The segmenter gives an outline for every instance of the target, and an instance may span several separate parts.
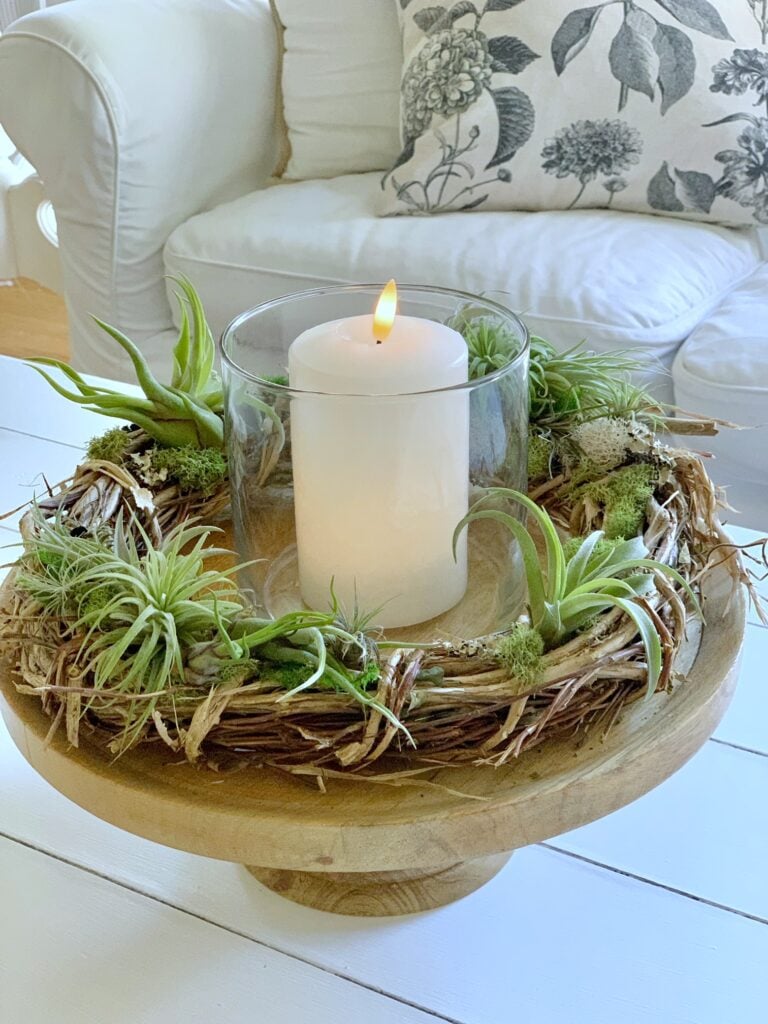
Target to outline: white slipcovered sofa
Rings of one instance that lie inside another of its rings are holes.
[[[328,283],[385,280],[438,284],[473,292],[502,291],[535,332],[564,347],[586,338],[593,349],[632,348],[643,354],[658,396],[682,407],[755,426],[768,422],[768,337],[764,331],[768,275],[760,233],[674,219],[601,211],[448,214],[426,218],[377,218],[374,214],[378,172],[287,184],[271,179],[282,132],[277,111],[279,40],[267,0],[77,0],[18,20],[0,40],[0,123],[44,179],[56,211],[74,363],[83,370],[120,378],[128,371],[118,352],[88,318],[92,312],[133,336],[159,371],[170,366],[174,311],[165,275],[186,273],[199,289],[215,332],[244,309],[283,293]],[[731,484],[731,502],[744,511],[740,522],[761,527],[768,519],[768,429],[703,440],[718,456],[712,475]]]

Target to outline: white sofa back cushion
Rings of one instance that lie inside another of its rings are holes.
[[[290,179],[326,178],[345,173],[387,169],[401,150],[399,130],[399,86],[402,52],[395,0],[271,0],[283,32],[282,98],[290,152],[283,174]]]

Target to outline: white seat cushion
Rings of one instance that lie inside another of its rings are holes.
[[[649,373],[657,372],[660,397],[672,398],[667,370],[680,343],[721,299],[753,271],[761,259],[756,235],[748,231],[633,214],[589,211],[538,213],[508,212],[442,215],[429,218],[376,218],[373,211],[380,178],[376,173],[271,186],[194,217],[173,232],[164,251],[168,273],[186,273],[200,291],[215,332],[239,312],[279,295],[328,283],[397,280],[452,287],[471,292],[505,291],[508,304],[522,314],[532,331],[563,347],[585,339],[597,350],[639,346],[648,350]]]
[[[679,351],[673,367],[675,400],[681,408],[723,418],[754,429],[742,432],[724,430],[715,438],[701,438],[700,446],[712,452],[718,460],[711,465],[711,474],[719,483],[732,485],[730,501],[744,514],[738,523],[764,529],[768,520],[768,333],[765,329],[765,312],[768,293],[768,267],[766,263],[723,301],[709,318],[696,329]]]

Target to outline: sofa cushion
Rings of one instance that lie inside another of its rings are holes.
[[[304,179],[388,168],[400,150],[399,117],[399,89],[402,54],[399,26],[393,0],[270,0],[282,28],[283,50],[281,77],[282,102],[290,152],[284,172],[286,179]]]
[[[763,114],[768,82],[768,56],[765,52],[766,8],[750,0],[664,0],[588,5],[572,0],[470,2],[413,0],[398,7],[403,28],[402,129],[404,148],[393,172],[386,177],[382,213],[430,213],[450,209],[552,209],[599,207],[733,223],[768,223],[768,193],[763,172],[768,123]]]
[[[662,396],[671,397],[667,370],[678,345],[722,298],[754,270],[760,258],[755,234],[711,225],[612,212],[576,211],[571,212],[446,214],[438,217],[377,219],[373,213],[378,175],[372,174],[271,186],[194,217],[173,232],[164,250],[167,272],[187,274],[200,291],[215,330],[220,331],[233,316],[258,303],[283,294],[329,283],[384,281],[394,276],[404,282],[440,285],[475,292],[504,292],[509,306],[522,314],[533,331],[564,347],[585,339],[597,350],[634,346],[646,348],[650,374],[659,380]]]
[[[746,502],[752,492],[739,486],[744,482],[763,486],[761,516],[751,515],[751,524],[764,529],[768,520],[768,332],[764,331],[766,302],[768,295],[768,264],[765,264],[723,300],[682,346],[674,362],[673,373],[675,400],[681,408],[723,418],[754,429],[742,432],[723,430],[716,437],[703,439],[700,443],[717,457],[710,471],[718,483],[733,485],[732,503],[743,512],[752,513]]]

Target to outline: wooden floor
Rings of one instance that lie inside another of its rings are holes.
[[[64,301],[62,297],[29,279],[20,278],[9,281],[0,281],[0,354],[26,358],[43,355],[68,361],[69,355],[68,328]]]

